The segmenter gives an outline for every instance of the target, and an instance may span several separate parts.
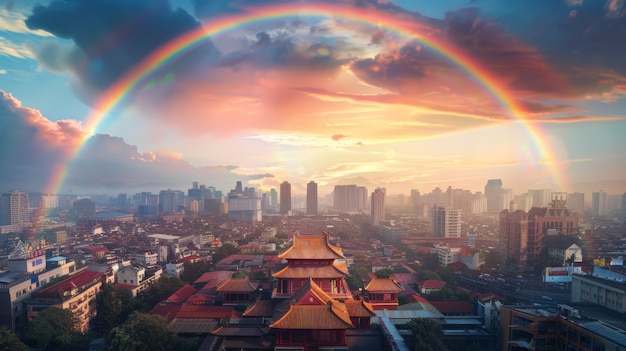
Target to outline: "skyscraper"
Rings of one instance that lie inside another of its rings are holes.
[[[545,207],[549,205],[552,201],[552,189],[531,189],[527,191],[529,195],[532,199],[532,207]]]
[[[276,209],[278,202],[278,196],[277,192],[275,188],[271,188],[270,191],[270,209],[271,207],[274,211]]]
[[[487,199],[487,212],[498,212],[503,209],[502,204],[502,183],[501,179],[489,179],[485,187],[485,195]]]
[[[461,217],[461,210],[447,209],[443,206],[439,205],[434,205],[430,210],[429,218],[430,220],[430,235],[434,237],[461,237],[462,224]]]
[[[159,201],[158,205],[160,213],[179,213],[183,209],[185,196],[183,191],[177,190],[173,190],[169,189],[160,191],[159,196]]]
[[[575,192],[573,193],[568,193],[567,196],[567,202],[568,208],[580,214],[584,214],[584,193],[579,192]]]
[[[1,221],[1,225],[26,225],[29,221],[29,206],[28,193],[16,190],[10,193],[6,193],[2,194],[1,211],[2,212]]]
[[[592,192],[592,215],[595,217],[603,217],[607,215],[607,193],[601,190],[597,192]]]
[[[371,213],[372,225],[377,226],[380,222],[385,220],[385,202],[386,188],[376,188],[374,192],[371,195]]]
[[[291,209],[291,185],[289,182],[285,181],[284,182],[280,184],[280,214],[288,214]]]
[[[317,185],[314,181],[310,181],[307,185],[307,189],[306,212],[307,215],[317,215],[318,211],[318,196]]]

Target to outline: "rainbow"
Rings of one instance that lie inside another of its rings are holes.
[[[389,32],[412,38],[431,50],[444,57],[457,66],[495,98],[507,113],[509,118],[520,122],[524,125],[543,161],[552,161],[556,159],[544,132],[539,125],[524,118],[526,114],[523,107],[514,99],[505,85],[491,72],[458,48],[434,36],[428,36],[419,32],[419,25],[398,16],[370,9],[320,3],[291,3],[251,8],[243,13],[215,19],[205,25],[181,35],[166,43],[133,68],[106,91],[98,101],[92,112],[87,118],[84,124],[87,131],[95,131],[99,125],[107,116],[128,94],[139,86],[151,73],[167,64],[213,36],[250,25],[294,17],[309,17],[338,18],[361,24],[377,26]],[[86,135],[82,141],[69,153],[65,163],[52,175],[46,188],[49,193],[58,193],[66,177],[69,164],[75,158],[91,135]],[[567,187],[567,181],[556,166],[550,169],[553,179],[564,191]]]

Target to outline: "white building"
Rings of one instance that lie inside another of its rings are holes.
[[[435,205],[430,210],[430,236],[435,237],[443,237],[447,238],[452,237],[461,237],[462,226],[461,215],[461,210],[455,209],[447,209],[443,206]]]

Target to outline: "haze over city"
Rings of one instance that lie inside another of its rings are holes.
[[[358,184],[369,188],[386,187],[389,194],[451,186],[482,192],[487,179],[498,178],[517,193],[542,188],[565,191],[624,193],[626,189],[625,123],[624,119],[626,12],[621,1],[483,1],[266,1],[250,0],[236,1],[0,1],[0,141],[0,183],[3,191],[82,192],[116,192],[187,188],[194,180],[227,191],[238,180],[264,191],[289,180],[294,196],[305,195],[307,181],[317,181],[322,196],[338,184]]]

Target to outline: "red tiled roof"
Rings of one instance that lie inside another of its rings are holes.
[[[243,317],[272,317],[274,310],[274,302],[271,300],[263,300],[257,299],[254,304],[250,305],[243,313]]]
[[[160,315],[164,317],[168,320],[168,323],[172,321],[176,316],[177,312],[180,310],[181,306],[179,305],[158,305],[152,309],[149,313],[150,314],[156,315]]]
[[[216,319],[227,318],[231,316],[234,311],[234,306],[222,306],[200,305],[182,305],[180,309],[176,315],[176,318],[209,318]]]
[[[454,270],[461,270],[467,268],[467,267],[464,263],[460,262],[454,262],[447,265],[448,268]]]
[[[99,272],[84,270],[66,279],[56,283],[52,285],[34,293],[32,295],[41,296],[53,296],[57,294],[57,293],[61,293],[75,289],[78,287],[85,285],[101,278],[106,272]]]
[[[186,300],[187,305],[188,304],[196,305],[201,304],[209,304],[213,302],[214,298],[208,295],[204,294],[195,294],[191,296]]]
[[[165,301],[166,302],[177,304],[181,304],[185,302],[189,297],[196,293],[196,289],[191,286],[192,285],[186,284],[185,285],[168,297]]]
[[[439,289],[443,288],[446,284],[444,281],[440,280],[425,280],[424,282],[418,283],[420,287],[420,288],[433,289]]]
[[[472,313],[474,309],[472,304],[468,301],[430,301],[431,305],[432,305],[441,312],[445,314],[448,313],[461,313],[465,314]]]
[[[217,291],[222,292],[243,292],[250,293],[256,291],[256,286],[253,285],[247,277],[245,278],[239,278],[241,279],[232,278],[225,281],[218,286],[217,287]]]
[[[103,252],[107,252],[108,250],[106,247],[102,246],[86,246],[85,249],[92,252],[93,253]]]
[[[214,271],[210,272],[207,272],[194,281],[194,284],[198,284],[207,283],[212,281],[215,282],[215,285],[230,278],[233,273],[232,271]]]

